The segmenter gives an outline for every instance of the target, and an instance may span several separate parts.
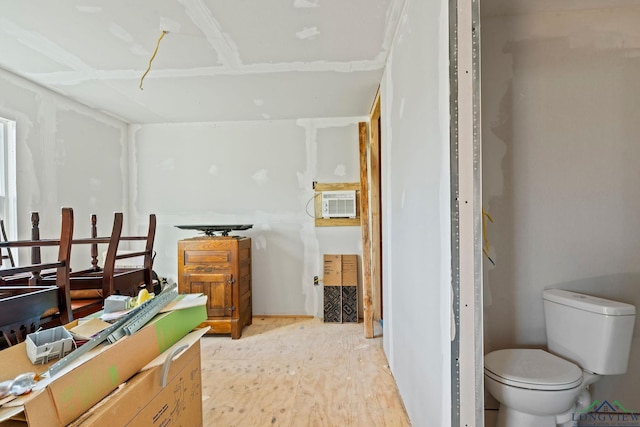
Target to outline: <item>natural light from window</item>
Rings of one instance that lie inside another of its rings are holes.
[[[6,232],[9,239],[17,239],[17,195],[16,172],[16,122],[0,117],[0,164],[1,168],[0,181],[0,218],[3,219]]]

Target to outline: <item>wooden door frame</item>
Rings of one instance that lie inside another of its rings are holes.
[[[381,221],[381,202],[380,121],[380,94],[378,89],[370,114],[369,123],[363,122],[359,123],[360,168],[361,194],[361,214],[363,266],[363,309],[365,337],[370,338],[374,337],[374,322],[380,320],[383,314],[382,281],[382,244]]]

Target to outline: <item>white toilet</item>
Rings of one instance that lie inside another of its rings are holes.
[[[484,364],[485,386],[489,393],[500,402],[497,427],[554,427],[558,425],[573,426],[573,415],[576,410],[586,408],[592,401],[587,387],[605,375],[617,375],[626,373],[628,363],[636,311],[633,305],[568,291],[554,289],[543,291],[543,300],[548,350],[532,349],[506,349],[494,351],[486,355]]]

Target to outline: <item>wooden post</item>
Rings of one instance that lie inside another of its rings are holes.
[[[380,94],[378,90],[370,116],[369,127],[369,149],[368,153],[369,157],[369,188],[370,192],[369,203],[371,242],[371,279],[372,297],[374,321],[378,321],[383,318],[382,250],[382,229],[381,223],[382,219],[381,194],[381,152],[380,117]]]
[[[100,267],[98,265],[98,244],[94,242],[91,246],[91,271],[101,271]],[[98,235],[97,232],[97,215],[92,213],[90,217],[91,231],[91,238],[96,239]]]
[[[359,122],[359,129],[360,170],[360,180],[361,184],[360,195],[360,213],[362,233],[362,266],[363,288],[363,302],[364,332],[366,338],[373,338],[374,334],[373,329],[373,316],[371,262],[371,244],[370,233],[369,210],[369,195],[368,174],[367,159],[368,127],[366,122]]]
[[[32,226],[31,231],[31,240],[35,241],[40,240],[39,227],[39,212],[31,212],[31,222]],[[41,251],[39,246],[33,246],[31,249],[31,263],[35,265],[41,263]],[[31,276],[28,282],[30,286],[34,286],[38,284],[40,280],[41,275],[41,271],[37,270],[38,271],[33,271]]]

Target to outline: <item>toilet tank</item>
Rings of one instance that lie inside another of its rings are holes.
[[[633,305],[592,296],[558,289],[543,290],[543,300],[548,351],[573,362],[585,370],[599,375],[612,375],[626,373],[628,363],[635,320],[636,309]]]

